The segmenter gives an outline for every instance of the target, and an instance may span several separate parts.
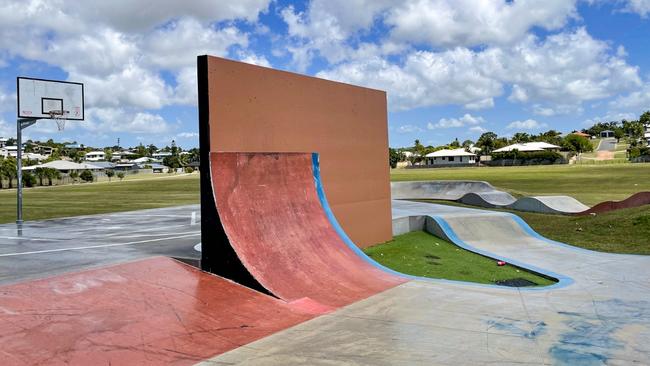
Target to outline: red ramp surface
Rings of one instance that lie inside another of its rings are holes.
[[[228,241],[247,270],[265,289],[276,296],[289,302],[307,303],[317,307],[320,303],[324,308],[343,306],[383,291],[407,280],[379,269],[358,256],[339,236],[326,216],[317,194],[311,154],[305,153],[222,153],[210,153],[212,180],[218,214]],[[372,226],[374,221],[369,216],[367,225]]]
[[[0,288],[0,365],[24,365],[189,365],[248,343],[313,317],[284,302],[170,259],[160,257],[14,285]]]

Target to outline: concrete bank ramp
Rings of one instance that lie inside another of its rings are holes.
[[[559,214],[576,214],[584,211],[589,210],[589,206],[587,206],[575,199],[568,196],[534,196],[530,197],[522,197],[508,207],[516,210],[532,212]]]
[[[422,199],[449,200],[479,207],[492,208],[508,208],[523,211],[556,214],[577,214],[588,211],[589,207],[569,196],[540,196],[524,197],[517,199],[508,193],[497,189],[488,182],[480,181],[415,181],[411,182],[391,182],[392,199]]]
[[[474,192],[468,193],[461,197],[458,201],[465,204],[476,206],[489,208],[504,207],[513,204],[516,200],[513,196],[506,192],[499,191],[495,191],[489,192]]]
[[[391,191],[392,199],[427,199],[450,200],[458,200],[468,193],[487,192],[493,192],[498,190],[489,183],[482,181],[440,181],[419,181],[397,182],[391,182]]]

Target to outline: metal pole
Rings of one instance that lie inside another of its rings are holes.
[[[22,130],[36,123],[37,118],[19,118],[17,121],[17,178],[18,182],[17,193],[17,218],[16,223],[20,228],[23,223],[22,207],[23,199],[22,172]]]
[[[23,222],[22,213],[22,202],[23,198],[22,183],[22,123],[22,119],[17,120],[17,178],[18,182],[17,193],[17,217],[16,224],[20,226]]]

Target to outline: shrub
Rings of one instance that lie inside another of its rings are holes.
[[[559,153],[550,151],[520,152],[515,150],[509,152],[493,153],[491,154],[492,160],[491,165],[542,165],[558,163],[564,163],[565,161],[563,157]]]
[[[28,172],[23,172],[22,178],[23,184],[23,186],[28,187],[32,187],[36,185],[37,179],[32,173]]]
[[[123,172],[119,172],[118,174],[117,172],[117,176],[120,180],[121,182],[124,179],[125,175]]]
[[[85,170],[81,172],[79,176],[80,179],[86,182],[92,182],[94,179],[94,177],[91,171],[89,170]]]
[[[186,173],[189,173],[190,174],[194,172],[194,169],[191,167],[186,167],[185,169]]]

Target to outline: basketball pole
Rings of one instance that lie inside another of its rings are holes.
[[[17,191],[17,218],[16,223],[21,229],[23,222],[23,216],[22,211],[23,197],[22,174],[22,130],[34,124],[39,118],[19,118],[17,121],[17,178],[18,182]]]

